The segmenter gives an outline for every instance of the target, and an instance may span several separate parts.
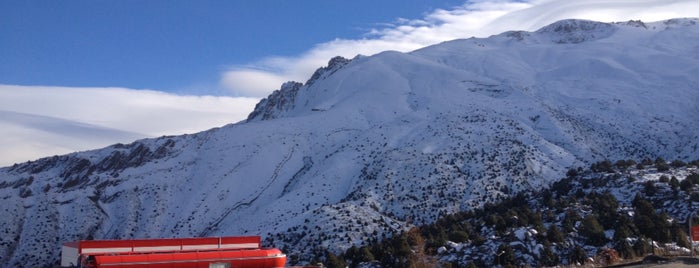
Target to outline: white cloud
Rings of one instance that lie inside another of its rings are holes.
[[[436,10],[422,18],[413,20],[400,19],[386,27],[369,31],[364,39],[355,40],[339,39],[318,45],[301,55],[290,57],[270,57],[246,66],[233,68],[223,73],[220,85],[237,95],[245,96],[264,97],[286,81],[296,81],[305,82],[316,68],[324,66],[331,57],[340,56],[351,58],[358,54],[370,55],[387,50],[393,50],[405,52],[441,42],[460,38],[477,37],[484,37],[510,30],[525,30],[532,31],[558,20],[570,18],[586,19],[609,22],[613,21],[642,20],[648,22],[680,17],[699,17],[699,1],[693,0],[534,0],[527,1],[482,0],[468,2],[453,10]]]
[[[131,142],[140,138],[193,133],[243,120],[260,99],[205,96],[183,96],[154,91],[119,88],[83,88],[0,85],[0,146],[3,150],[0,159],[0,167],[40,157],[102,147],[119,142]]]
[[[221,83],[228,86],[230,90],[236,93],[236,95],[249,96],[265,96],[269,94],[271,89],[279,88],[281,84],[287,81],[285,76],[275,72],[241,68],[237,68],[222,74]]]

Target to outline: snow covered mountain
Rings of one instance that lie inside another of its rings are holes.
[[[386,237],[416,224],[433,222],[437,217],[481,205],[521,190],[544,187],[562,176],[569,167],[600,160],[637,158],[698,159],[699,151],[699,19],[677,19],[653,23],[631,22],[613,24],[578,20],[560,21],[534,32],[509,32],[483,39],[475,38],[447,42],[408,53],[388,52],[351,59],[335,58],[304,84],[289,82],[259,103],[246,121],[191,135],[164,137],[41,159],[0,169],[0,267],[49,265],[58,261],[61,242],[93,238],[169,237],[261,234],[268,244],[283,248],[294,260],[308,260],[315,252],[344,250],[367,239]]]

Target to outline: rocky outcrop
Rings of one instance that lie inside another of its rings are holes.
[[[340,69],[352,61],[340,56],[336,56],[329,61],[327,66],[317,69],[311,77],[306,83],[307,87],[311,85],[316,81],[323,78],[328,76]]]
[[[279,90],[276,90],[266,98],[262,99],[255,107],[248,117],[247,122],[277,118],[282,112],[290,110],[294,108],[297,94],[304,84],[294,81],[290,81],[283,84]],[[306,88],[310,87],[313,83],[330,75],[348,64],[352,60],[337,56],[329,61],[328,65],[317,69],[305,85]]]
[[[611,36],[618,28],[612,24],[607,23],[583,20],[570,19],[568,20],[562,20],[544,27],[535,32],[548,35],[553,43],[572,44],[601,39]]]
[[[247,119],[248,122],[259,120],[266,120],[276,118],[280,112],[286,111],[294,107],[294,101],[299,90],[303,85],[302,83],[291,81],[283,84],[279,90],[276,90],[266,98],[262,99],[259,103],[257,103],[253,111],[249,115]]]

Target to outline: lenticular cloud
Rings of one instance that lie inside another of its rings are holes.
[[[0,162],[0,166],[51,155],[96,148],[119,142],[130,142],[140,138],[193,133],[243,120],[253,108],[258,99],[205,96],[183,96],[148,90],[137,90],[121,88],[83,88],[0,85],[0,137],[0,147],[4,149]]]

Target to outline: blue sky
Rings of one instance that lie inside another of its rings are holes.
[[[244,1],[0,1],[0,41],[0,83],[6,84],[93,87],[120,87],[166,91],[190,94],[229,94],[218,90],[219,74],[229,66],[244,65],[271,55],[280,56],[298,55],[317,44],[338,38],[349,39],[361,38],[372,29],[395,21],[399,18],[419,18],[438,8],[452,8],[462,1],[421,1],[417,0],[385,1],[356,0],[350,1],[321,1],[315,0],[293,1],[267,0]]]
[[[388,50],[407,52],[430,45],[459,38],[484,37],[510,30],[532,31],[561,19],[586,19],[606,22],[631,20],[656,21],[680,17],[699,17],[699,0],[434,0],[364,0],[342,1],[312,0],[291,1],[275,0],[188,1],[142,0],[67,0],[63,1],[35,0],[1,0],[0,5],[0,149],[0,166],[58,154],[97,148],[119,142],[126,143],[141,138],[192,133],[244,120],[258,101],[287,81],[306,81],[314,70],[325,65],[330,58],[338,55],[351,58],[358,54],[371,55]]]

